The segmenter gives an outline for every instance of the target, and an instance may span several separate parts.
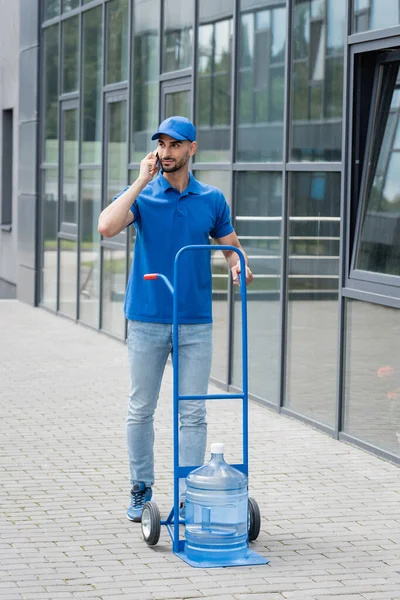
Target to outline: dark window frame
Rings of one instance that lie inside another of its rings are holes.
[[[353,125],[355,130],[355,158],[352,162],[359,170],[359,182],[353,180],[353,225],[351,235],[351,248],[349,254],[349,273],[345,287],[352,287],[352,283],[360,283],[373,284],[375,292],[391,296],[393,292],[397,298],[400,291],[400,276],[387,274],[364,270],[355,267],[358,252],[360,248],[361,232],[367,208],[370,177],[369,162],[374,149],[374,136],[376,124],[376,117],[380,99],[380,85],[382,69],[386,63],[400,61],[400,50],[396,51],[384,49],[375,55],[372,92],[369,107],[363,109],[360,105],[361,97],[365,103],[365,94],[358,89],[358,98],[356,98],[355,116]],[[360,126],[361,112],[367,110],[368,114],[368,123],[365,140],[365,146],[360,138],[364,135]],[[355,78],[360,85],[360,71]],[[358,178],[354,169],[353,178]],[[361,64],[359,63],[357,68],[361,71]],[[362,163],[360,168],[359,164],[362,156]]]
[[[14,117],[13,109],[2,109],[2,132],[1,165],[1,181],[0,212],[0,227],[4,230],[11,230],[12,226],[12,215],[13,179],[13,139]]]

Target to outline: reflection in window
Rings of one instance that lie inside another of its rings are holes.
[[[225,258],[220,251],[213,251],[211,255],[212,273],[212,301],[213,323],[213,355],[211,376],[223,383],[227,384],[228,362],[228,332],[229,322],[228,291],[228,283],[230,275]],[[203,183],[217,187],[222,191],[229,205],[231,205],[230,176],[229,171],[210,171],[200,170],[195,173],[196,178]]]
[[[125,248],[122,245],[120,249],[104,249],[103,260],[102,309],[102,329],[122,339],[124,338],[125,332],[125,321],[123,308],[125,295],[126,281],[126,263],[127,257]]]
[[[79,0],[62,0],[62,12],[67,12],[71,10],[75,9],[79,7]]]
[[[44,162],[49,163],[57,164],[59,159],[58,156],[58,61],[59,57],[58,46],[58,25],[44,29],[44,65],[43,69],[44,77],[44,82],[43,86],[44,92],[44,142],[43,147],[44,157]]]
[[[347,322],[345,392],[344,431],[351,435],[400,458],[400,310],[348,299],[346,310]]]
[[[359,246],[357,251],[356,268],[383,274],[400,275],[400,86],[399,61],[381,65],[377,98],[373,112],[371,127],[371,142],[365,162],[365,189],[361,203],[363,214],[361,226]]]
[[[54,311],[57,309],[57,216],[58,194],[58,169],[48,169],[42,172],[42,195],[41,199],[42,237],[41,278],[41,303],[48,308]]]
[[[107,39],[107,60],[106,83],[109,84],[127,80],[128,78],[128,28],[129,6],[128,0],[110,0],[106,5]]]
[[[111,202],[113,197],[121,191],[126,186],[127,166],[127,100],[112,102],[108,103],[107,110],[107,182],[106,197],[108,202]]]
[[[83,122],[82,147],[82,157],[81,159],[83,163],[94,163],[101,164],[101,150],[102,128],[101,109],[102,93],[102,16],[102,7],[99,6],[83,14]]]
[[[194,0],[164,0],[163,23],[163,45],[162,72],[168,72],[182,69],[192,66],[193,32]]]
[[[373,29],[380,29],[394,26],[400,24],[400,6],[398,0],[354,0],[353,27],[353,32],[361,32]]]
[[[59,15],[60,13],[60,0],[44,0],[44,18],[45,20],[50,19]]]
[[[296,412],[329,426],[334,426],[335,416],[337,349],[340,220],[340,173],[293,173],[290,182],[289,225],[288,301],[287,378],[285,405]]]
[[[248,318],[249,353],[249,392],[274,404],[279,403],[280,343],[280,290],[281,268],[282,178],[281,173],[251,172],[240,172],[237,177],[236,208],[236,229],[241,243],[248,256],[254,280],[248,290],[247,298],[249,303]],[[234,313],[234,355],[233,384],[241,388],[241,312],[240,295],[235,292]]]
[[[62,93],[68,93],[78,90],[78,50],[79,28],[79,17],[77,16],[68,19],[62,23],[62,46],[63,50],[62,59],[63,62],[62,67]]]
[[[291,134],[291,159],[301,161],[341,161],[343,76],[344,46],[344,27],[346,4],[345,0],[296,0],[294,11],[292,81]]]
[[[196,109],[196,123],[198,135],[199,147],[196,157],[197,161],[229,161],[230,157],[231,90],[232,34],[233,26],[232,16],[233,6],[232,0],[225,0],[217,4],[208,2],[200,3],[198,43],[197,86]]]
[[[151,140],[151,136],[158,128],[159,92],[158,84],[159,68],[159,22],[160,0],[135,0],[134,5],[133,78],[133,133],[132,138],[131,161],[138,162],[149,152],[154,148],[154,144]]]
[[[63,314],[73,319],[77,318],[77,242],[63,239],[60,242],[60,275],[59,286],[60,290],[59,305],[59,311]]]
[[[100,235],[97,230],[98,217],[101,210],[101,170],[81,170],[81,223],[80,232],[81,236],[80,259],[79,320],[95,328],[99,327],[99,303],[100,281]]]
[[[259,8],[262,3],[258,3],[258,9],[250,11],[246,8],[250,2],[242,0],[241,5],[242,10],[240,24],[239,88],[237,160],[242,161],[282,161],[283,153],[284,72],[286,35],[286,13],[285,2],[277,2],[274,7]]]
[[[170,92],[165,93],[165,118],[177,115],[183,116],[189,118],[191,117],[191,105],[190,101],[191,97],[191,92],[188,90],[180,90],[182,91]]]
[[[77,224],[78,179],[78,112],[76,108],[63,110],[63,191],[63,195],[61,205],[61,222]]]

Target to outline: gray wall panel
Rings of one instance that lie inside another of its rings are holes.
[[[37,197],[23,194],[20,194],[18,198],[18,215],[19,219],[18,236],[18,256],[19,264],[34,269],[35,267],[35,256],[36,234],[36,215]]]
[[[25,91],[25,93],[20,95],[19,104],[19,114],[20,122],[36,120],[38,118],[37,111],[37,105],[36,101],[37,95],[37,65],[39,48],[36,46],[22,51],[20,55],[20,71],[19,75],[20,85],[20,89]]]
[[[36,270],[28,268],[22,265],[18,265],[17,276],[17,298],[21,301],[33,305],[35,304],[35,292]]]
[[[20,8],[20,41],[21,39],[20,50],[38,45],[38,26],[39,12],[37,8],[37,2],[30,0],[19,0]]]
[[[36,195],[36,169],[37,147],[37,121],[21,122],[19,129],[19,160],[18,187],[19,194],[32,194]]]

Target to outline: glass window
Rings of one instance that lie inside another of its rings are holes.
[[[82,154],[81,159],[82,163],[94,163],[101,164],[102,118],[101,110],[102,94],[102,6],[97,7],[84,13],[83,14],[83,120],[82,143]]]
[[[353,300],[348,300],[346,304],[347,317],[345,391],[344,431],[349,434],[380,449],[400,457],[400,310]]]
[[[48,169],[41,172],[42,180],[41,212],[42,224],[42,246],[41,269],[41,303],[48,308],[54,311],[57,311],[57,218],[58,196],[58,169]]]
[[[77,91],[79,86],[78,79],[78,51],[79,29],[79,18],[77,16],[65,20],[62,24],[62,44],[63,48],[62,85],[62,92],[66,93]]]
[[[362,221],[360,227],[360,237],[357,250],[355,267],[363,270],[390,275],[400,275],[400,109],[400,88],[399,61],[386,63],[380,66],[379,82],[375,104],[371,118],[370,135],[371,142],[365,159],[364,172],[365,190],[361,199]]]
[[[229,161],[230,157],[231,92],[231,77],[233,22],[232,16],[233,10],[233,0],[224,0],[218,3],[200,3],[198,42],[197,84],[196,93],[196,115],[197,137],[199,148],[195,160],[208,162]]]
[[[103,272],[102,305],[102,329],[122,339],[125,337],[125,320],[123,308],[124,304],[126,283],[126,263],[127,257],[126,248],[121,246],[120,249],[103,248]]]
[[[138,162],[155,147],[151,137],[158,127],[159,101],[159,72],[160,68],[159,49],[159,26],[160,0],[135,0],[134,5],[133,78],[133,88],[132,92],[133,100],[133,126],[131,156],[131,162]]]
[[[228,362],[228,333],[229,321],[228,292],[229,270],[225,259],[221,252],[213,251],[211,255],[212,273],[212,300],[213,322],[213,355],[211,376],[223,383],[227,384]],[[195,172],[196,178],[203,183],[217,187],[222,191],[229,205],[231,205],[231,195],[230,184],[231,176],[229,171],[211,171],[199,170]]]
[[[63,154],[62,167],[63,165],[62,184],[61,222],[76,224],[77,222],[78,181],[78,110],[75,108],[63,110],[62,116]]]
[[[295,0],[293,26],[293,41],[291,130],[291,159],[295,161],[341,161],[343,74],[345,20],[346,0],[329,0],[317,3],[313,0]]]
[[[62,12],[64,12],[64,13],[79,7],[79,0],[62,0]]]
[[[237,174],[236,199],[236,231],[243,247],[248,256],[250,267],[254,276],[254,280],[248,290],[249,383],[249,392],[272,403],[279,403],[280,355],[280,309],[282,194],[282,177],[280,173],[264,172],[241,172]],[[235,286],[234,319],[234,329],[233,384],[238,387],[242,386],[241,351],[241,306],[240,295]]]
[[[44,0],[44,20],[50,19],[54,17],[59,16],[60,12],[60,0]]]
[[[270,2],[257,2],[257,8],[249,9],[249,1],[241,0],[239,52],[239,88],[237,144],[237,160],[250,162],[283,161],[283,128],[285,55],[286,33],[286,2],[278,2],[272,7]]]
[[[163,43],[162,72],[168,72],[182,69],[192,66],[193,32],[194,0],[164,0],[163,21]]]
[[[63,314],[73,319],[76,319],[77,305],[77,242],[63,239],[60,242],[60,260],[59,303],[59,311]]]
[[[106,82],[108,84],[124,81],[128,79],[128,35],[129,13],[129,4],[128,0],[111,0],[106,3],[107,41],[107,59]]]
[[[100,283],[100,235],[97,230],[98,218],[101,211],[101,189],[102,173],[100,169],[92,170],[81,170],[81,222],[80,233],[81,237],[80,258],[79,318],[83,322],[95,328],[99,328],[99,305]]]
[[[287,372],[285,404],[295,412],[319,422],[333,427],[335,422],[338,315],[338,291],[340,224],[340,173],[293,173],[290,180],[289,226],[288,231],[289,240],[288,291],[287,366]]]
[[[43,78],[44,100],[44,121],[43,132],[44,136],[43,151],[43,158],[44,162],[57,164],[59,159],[58,156],[58,61],[59,57],[58,30],[58,25],[44,29],[44,74]]]
[[[360,32],[368,30],[385,28],[394,26],[400,24],[400,6],[398,0],[354,0],[353,21],[353,32]]]
[[[113,197],[118,193],[126,186],[127,170],[127,100],[119,100],[121,101],[109,102],[107,105],[107,180],[106,197],[108,202],[111,202]]]
[[[191,114],[191,94],[190,90],[180,90],[182,91],[168,92],[165,93],[165,118],[176,115],[184,116],[190,118]]]

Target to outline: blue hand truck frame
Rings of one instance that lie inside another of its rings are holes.
[[[144,275],[144,280],[152,280],[161,279],[172,294],[173,300],[173,348],[178,349],[178,321],[179,260],[184,253],[194,251],[233,251],[239,256],[241,272],[239,278],[241,301],[242,325],[242,392],[225,394],[179,395],[179,351],[173,352],[173,432],[174,504],[166,520],[161,520],[157,506],[154,501],[147,502],[143,508],[142,523],[142,533],[147,545],[155,545],[159,538],[160,525],[166,526],[172,541],[174,553],[183,560],[194,566],[222,566],[209,564],[195,564],[186,558],[185,549],[185,540],[180,538],[179,525],[185,525],[185,520],[179,517],[179,480],[201,465],[185,466],[179,466],[179,402],[191,400],[225,400],[238,399],[242,400],[243,441],[242,448],[243,462],[232,466],[248,476],[248,362],[246,262],[242,251],[236,247],[228,245],[189,245],[180,249],[176,255],[174,263],[174,287],[164,274],[158,273],[152,273]],[[260,514],[258,506],[254,499],[249,498],[249,540],[253,541],[257,538],[260,528]],[[249,550],[241,564],[265,564],[270,562],[263,557]]]

